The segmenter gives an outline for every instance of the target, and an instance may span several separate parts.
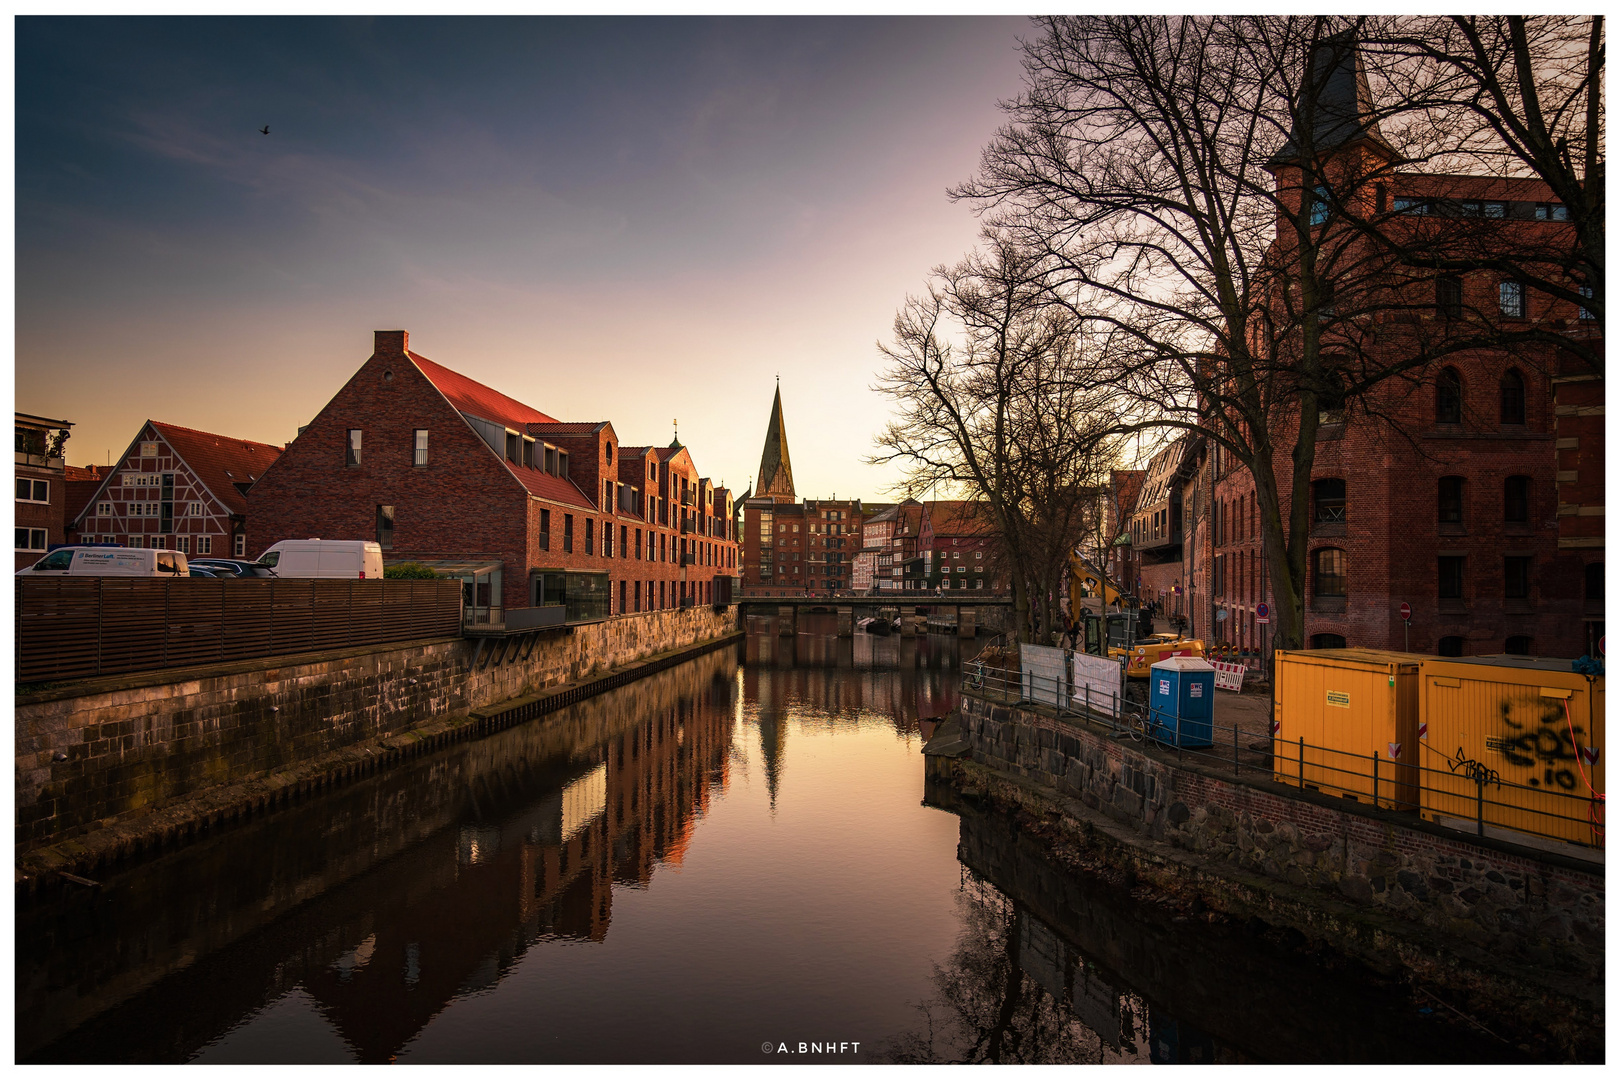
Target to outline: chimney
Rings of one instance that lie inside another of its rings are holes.
[[[403,330],[376,330],[374,338],[374,355],[404,355],[408,348],[408,332]]]

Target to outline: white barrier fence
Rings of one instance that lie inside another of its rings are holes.
[[[1023,698],[1069,711],[1089,710],[1098,714],[1119,718],[1124,699],[1123,665],[1118,660],[1081,653],[1072,653],[1062,649],[1025,644],[1020,646],[1020,662]]]
[[[1241,692],[1245,673],[1247,669],[1245,664],[1220,661],[1211,661],[1211,665],[1215,670],[1215,688]]]

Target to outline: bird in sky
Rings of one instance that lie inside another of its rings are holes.
[[[258,130],[261,134],[266,135],[270,135],[270,129],[268,125],[267,125]]]

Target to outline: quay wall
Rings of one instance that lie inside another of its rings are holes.
[[[1335,907],[1402,924],[1439,942],[1461,943],[1496,960],[1577,978],[1601,977],[1604,969],[1605,883],[1603,865],[1449,832],[1397,813],[1320,796],[1306,796],[1268,779],[1220,777],[1213,768],[1187,762],[1030,709],[1000,705],[964,695],[960,725],[976,762],[1082,804],[1151,844],[1166,844],[1228,873],[1281,886],[1295,895],[1315,895]]]
[[[508,646],[511,655],[496,663],[471,640],[455,638],[86,680],[17,696],[15,714],[15,841],[20,851],[60,841],[184,797],[406,734],[419,725],[597,676],[654,655],[712,642],[736,631],[735,608],[700,608],[625,615],[540,636],[528,652]]]

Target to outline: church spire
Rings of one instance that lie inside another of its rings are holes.
[[[795,496],[779,386],[778,382],[764,446],[758,478],[753,490],[756,496],[769,496],[779,502],[795,502]]]

